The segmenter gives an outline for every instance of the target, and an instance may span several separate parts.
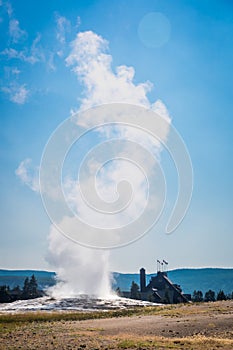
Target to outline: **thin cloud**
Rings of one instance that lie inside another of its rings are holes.
[[[23,51],[19,51],[15,49],[11,48],[7,48],[3,50],[0,54],[7,57],[9,59],[16,59],[14,58],[24,61],[26,61],[26,57],[24,52]]]
[[[0,0],[0,5],[3,9],[3,11],[7,13],[8,17],[11,18],[13,14],[13,9],[11,3],[7,1],[4,1]]]
[[[41,35],[39,32],[36,37],[33,41],[32,45],[30,49],[30,54],[28,57],[28,62],[32,64],[33,64],[37,62],[44,62],[45,60],[45,54],[44,54],[42,46],[40,45],[41,39]]]
[[[21,29],[19,23],[20,22],[16,19],[11,19],[9,22],[9,34],[11,39],[13,43],[17,43],[22,40],[23,40],[27,37],[27,33],[26,31]]]
[[[41,39],[41,35],[39,33],[34,40],[30,48],[25,48],[22,50],[17,50],[13,48],[7,48],[3,50],[0,54],[7,57],[9,60],[13,59],[17,59],[21,61],[29,63],[33,65],[34,63],[45,61],[45,57],[42,49],[40,45],[39,44]]]
[[[15,174],[19,177],[21,181],[25,184],[32,190],[36,192],[39,192],[39,173],[38,175],[39,170],[37,166],[36,168],[32,166],[32,161],[30,158],[26,158],[28,159],[23,160],[15,171]]]
[[[55,63],[54,62],[54,58],[55,54],[52,52],[51,52],[47,61],[47,67],[49,71],[55,71],[56,69]]]
[[[9,17],[11,17],[13,14],[13,9],[11,3],[7,1],[8,2],[3,3],[6,7],[7,12]]]
[[[18,68],[19,67],[9,66],[5,66],[4,68],[4,72],[7,79],[12,79],[10,78],[18,77],[21,72]]]
[[[76,25],[76,26],[74,27],[79,28],[81,24],[81,17],[79,16],[77,16]]]
[[[40,44],[41,39],[41,35],[37,34],[30,46],[22,45],[22,43],[27,37],[27,32],[21,28],[19,21],[16,17],[13,10],[11,3],[7,1],[1,1],[0,5],[3,7],[4,20],[8,21],[9,25],[7,36],[8,40],[7,41],[8,44],[6,48],[1,51],[0,54],[2,60],[14,60],[14,66],[17,59],[19,61],[17,65],[21,63],[29,64],[33,65],[38,62],[42,62],[45,61],[45,56],[42,48]],[[16,67],[12,68],[8,67],[8,63],[7,62],[4,68],[4,77],[5,81],[2,83],[2,87],[0,90],[7,95],[10,101],[19,105],[23,105],[27,102],[30,92],[31,91],[27,88],[27,84],[19,78],[20,73],[24,70],[20,64],[20,70]],[[21,45],[19,50],[19,44]]]
[[[28,96],[30,91],[26,88],[26,84],[20,85],[19,85],[16,83],[12,83],[8,86],[6,86],[1,89],[4,93],[8,95],[11,102],[21,105],[25,104],[28,98]]]
[[[57,13],[55,14],[56,28],[56,38],[61,44],[65,44],[66,42],[66,33],[71,31],[71,24],[69,20],[66,17],[62,16],[61,16]]]
[[[24,30],[20,28],[20,24],[18,19],[16,18],[15,18],[13,9],[11,3],[7,1],[2,1],[1,0],[0,5],[3,9],[3,13],[7,14],[7,18],[9,21],[9,33],[10,41],[14,44],[26,39],[27,35],[27,32]]]

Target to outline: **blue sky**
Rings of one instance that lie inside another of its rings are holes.
[[[44,268],[51,269],[46,260],[50,222],[44,210],[39,194],[24,184],[15,172],[24,159],[31,159],[32,172],[38,166],[46,142],[56,127],[71,114],[71,110],[78,109],[85,93],[85,88],[65,60],[71,53],[71,43],[79,32],[91,31],[108,41],[109,53],[112,57],[112,68],[123,65],[134,67],[135,73],[134,84],[150,81],[154,86],[148,94],[149,101],[162,100],[170,114],[173,124],[181,134],[190,152],[194,171],[194,188],[192,201],[187,215],[182,223],[172,235],[168,236],[164,233],[165,215],[155,228],[138,242],[110,253],[110,268],[116,271],[137,271],[142,264],[150,271],[154,271],[156,258],[166,258],[171,268],[182,267],[219,266],[233,267],[232,254],[233,239],[232,230],[233,188],[232,184],[233,172],[232,158],[233,144],[232,130],[233,70],[233,5],[231,1],[158,1],[102,1],[69,1],[29,2],[25,0],[9,2],[2,0],[0,10],[0,54],[1,64],[0,73],[1,89],[0,93],[1,107],[0,117],[1,127],[1,228],[0,263],[1,268]],[[168,20],[170,33],[162,45],[146,46],[139,34],[140,23],[149,13],[160,13]],[[167,209],[175,201],[176,185],[175,172],[166,154],[162,153],[161,162],[166,171],[169,195]]]

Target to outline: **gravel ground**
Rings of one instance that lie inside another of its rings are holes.
[[[0,350],[17,349],[80,349],[138,349],[142,350],[151,349],[173,349],[214,350],[216,349],[233,350],[233,301],[227,301],[225,302],[205,303],[198,305],[186,305],[178,306],[174,309],[164,309],[160,315],[148,315],[79,321],[53,321],[39,322],[35,321],[30,323],[1,323],[0,342]]]

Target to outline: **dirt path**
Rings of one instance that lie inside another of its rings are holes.
[[[137,335],[140,336],[153,336],[176,337],[184,337],[197,335],[214,336],[233,339],[233,314],[224,314],[211,316],[207,314],[208,315],[196,315],[168,317],[154,315],[150,316],[137,316],[114,319],[95,320],[87,321],[81,321],[79,324],[79,328],[84,330],[88,328],[99,329],[99,334],[104,335],[116,335],[127,334],[131,336]]]

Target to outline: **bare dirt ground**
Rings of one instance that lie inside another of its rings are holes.
[[[159,307],[159,312],[157,307],[146,307],[138,314],[130,316],[118,317],[80,321],[62,320],[57,321],[52,319],[45,321],[6,322],[0,318],[0,350],[13,349],[104,349],[157,349],[175,349],[212,350],[216,349],[233,350],[233,301],[219,302]]]

